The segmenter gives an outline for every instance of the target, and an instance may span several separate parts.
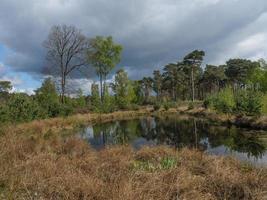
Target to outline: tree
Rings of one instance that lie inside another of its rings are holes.
[[[195,73],[200,67],[202,63],[203,59],[204,55],[205,57],[205,52],[201,50],[195,50],[184,57],[184,64],[190,68],[191,79],[190,77],[191,83],[192,99],[193,103],[195,99]]]
[[[145,102],[148,103],[148,102],[152,88],[153,79],[150,77],[144,77],[141,82],[142,86],[142,91],[143,89],[145,100]]]
[[[3,93],[7,93],[12,89],[12,85],[10,81],[0,81],[0,92],[2,93],[5,92]]]
[[[86,99],[81,88],[79,88],[77,92],[77,100],[76,98],[77,106],[81,108],[82,108],[86,106]]]
[[[204,89],[210,93],[215,91],[219,92],[218,91],[223,85],[225,85],[226,79],[225,72],[225,68],[226,67],[222,66],[206,65],[206,67],[202,78],[200,81],[204,88]]]
[[[101,101],[100,100],[99,92],[99,88],[98,84],[94,83],[91,86],[91,96],[90,100],[93,111],[97,111],[98,112],[100,108]]]
[[[57,93],[55,84],[54,83],[51,78],[46,78],[42,84],[42,86],[35,91],[35,97],[38,103],[42,109],[43,113],[45,116],[43,117],[55,117],[59,115],[60,111],[59,98]]]
[[[65,96],[66,80],[70,73],[76,69],[86,64],[85,55],[86,51],[88,48],[88,41],[86,37],[82,34],[80,30],[79,30],[73,26],[61,25],[63,26],[53,26],[47,39],[44,43],[44,46],[47,50],[47,59],[49,63],[49,71],[55,72],[55,77],[60,77],[61,97],[61,102],[65,104],[64,98]]]
[[[159,70],[155,70],[153,73],[154,77],[153,78],[153,89],[155,92],[157,96],[157,100],[159,100],[159,98],[161,95],[162,86],[163,78]]]
[[[127,72],[126,72],[122,69],[121,69],[117,71],[115,77],[115,81],[113,85],[112,83],[112,88],[115,95],[115,99],[120,108],[125,108],[131,103],[132,103],[135,98],[135,97],[132,85],[129,79],[128,78]]]
[[[9,81],[0,81],[0,104],[3,104],[7,102],[10,95],[9,94],[9,93],[12,88],[11,82]]]
[[[225,73],[232,85],[237,86],[245,86],[248,80],[249,80],[256,68],[259,68],[260,66],[259,62],[253,62],[249,60],[243,59],[231,59],[226,62],[226,65],[227,63]]]
[[[95,67],[97,75],[99,76],[100,82],[100,94],[101,102],[103,102],[104,93],[104,89],[106,84],[106,80],[107,76],[114,67],[120,62],[120,58],[122,49],[122,46],[119,45],[114,43],[112,37],[110,36],[106,38],[104,37],[98,36],[90,40],[90,47],[88,51],[87,52],[87,61]],[[103,83],[104,81],[104,85],[103,87]]]

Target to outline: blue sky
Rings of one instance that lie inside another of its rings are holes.
[[[261,0],[168,0],[60,0],[1,0],[0,13],[0,80],[10,80],[13,84],[16,91],[22,91],[31,92],[39,86],[44,77],[42,73],[45,62],[45,50],[42,44],[47,37],[52,26],[61,24],[74,25],[85,35],[90,38],[100,35],[112,35],[115,41],[123,46],[122,61],[113,72],[120,68],[125,67],[131,79],[136,79],[153,74],[153,70],[160,69],[166,64],[179,61],[189,52],[196,49],[200,49],[206,52],[204,63],[217,65],[223,64],[230,58],[244,58],[256,60],[260,58],[267,59],[267,0]],[[96,78],[95,74],[91,74],[91,78],[79,77],[69,80],[70,84],[75,84],[87,92],[91,84]]]
[[[5,59],[10,52],[10,50],[0,43],[0,63],[2,63],[0,66],[0,70],[1,76],[0,80],[9,80],[12,82],[14,89],[15,92],[25,92],[31,94],[33,90],[37,88],[41,85],[41,81],[35,78],[30,74],[23,72],[17,72],[12,70],[12,66],[4,65]]]

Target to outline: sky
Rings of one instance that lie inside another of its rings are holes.
[[[189,52],[196,49],[200,49],[206,52],[204,64],[223,64],[230,58],[244,58],[256,60],[260,58],[267,59],[267,0],[261,0],[140,0],[17,0],[0,0],[0,80],[10,80],[14,86],[14,92],[26,92],[30,94],[41,85],[44,77],[41,70],[44,68],[46,51],[42,44],[47,37],[52,26],[61,24],[74,25],[90,38],[100,35],[105,36],[113,36],[115,42],[123,46],[122,60],[110,76],[111,79],[115,71],[120,68],[126,68],[130,78],[135,79],[151,75],[154,69],[161,69],[166,64],[179,61]],[[88,77],[78,77],[70,82],[79,85],[85,92],[89,90],[91,82],[98,79],[93,73]]]

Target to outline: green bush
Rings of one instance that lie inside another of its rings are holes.
[[[235,92],[235,95],[233,92],[231,88],[225,88],[225,89],[214,95],[212,95],[205,99],[203,104],[205,108],[212,108],[220,112],[227,113],[233,113],[249,115],[258,115],[262,113],[263,111],[267,112],[267,105],[266,101],[267,97],[265,97],[259,92],[258,92],[251,90],[240,90]]]
[[[261,113],[266,114],[267,114],[267,94],[266,94],[262,96],[261,101],[262,108],[261,109]]]
[[[24,94],[14,94],[10,100],[7,105],[8,113],[10,121],[17,122],[25,122],[40,118],[42,113],[40,108],[38,104],[30,97]]]
[[[233,112],[235,105],[235,100],[234,95],[232,89],[228,87],[222,90],[216,94],[208,97],[204,100],[204,105],[206,108],[208,107],[216,110],[223,113],[229,113]]]
[[[261,114],[262,108],[262,97],[261,93],[255,91],[247,90],[241,90],[237,92],[235,96],[235,112],[237,113],[249,115],[257,115]]]
[[[72,105],[68,103],[69,104],[61,104],[59,107],[59,115],[62,116],[67,116],[71,115],[74,111],[74,109]]]

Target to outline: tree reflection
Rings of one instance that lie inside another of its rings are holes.
[[[170,116],[168,117],[148,117],[140,119],[125,121],[120,121],[109,123],[100,124],[93,126],[93,130],[95,142],[99,145],[123,144],[127,144],[132,142],[139,138],[143,138],[147,141],[153,141],[153,143],[163,145],[170,145],[179,148],[183,147],[196,148],[203,150],[224,146],[233,151],[244,153],[249,157],[261,158],[264,154],[267,146],[258,136],[257,132],[237,128],[233,126],[230,127],[214,125],[207,121],[193,118],[189,119],[181,119],[176,116]]]

